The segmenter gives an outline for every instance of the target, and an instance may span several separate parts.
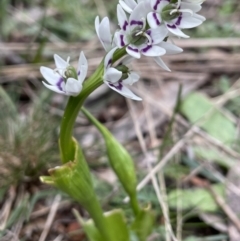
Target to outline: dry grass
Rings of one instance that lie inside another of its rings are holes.
[[[239,166],[240,152],[239,145],[239,118],[238,105],[240,92],[239,75],[240,60],[239,17],[237,10],[231,14],[226,14],[230,7],[218,8],[228,3],[218,0],[206,2],[204,11],[209,21],[194,34],[203,38],[192,38],[188,40],[176,40],[175,43],[184,49],[184,53],[176,56],[167,56],[163,58],[173,72],[169,73],[162,71],[148,59],[144,58],[132,65],[133,69],[141,73],[142,79],[133,90],[145,100],[141,103],[126,100],[104,87],[90,97],[86,104],[95,115],[111,129],[115,136],[125,144],[135,159],[139,178],[139,199],[143,204],[151,202],[157,215],[157,224],[149,240],[183,241],[198,240],[232,240],[239,235],[239,212],[231,201],[239,202],[239,184],[237,180],[238,175],[233,176],[232,171]],[[37,103],[41,88],[39,66],[52,64],[52,54],[56,52],[63,56],[70,55],[75,61],[80,50],[84,49],[90,64],[89,74],[93,72],[100,61],[104,53],[96,38],[91,39],[93,28],[89,26],[96,12],[102,17],[107,13],[114,14],[103,0],[81,2],[81,7],[97,9],[80,27],[87,26],[85,31],[71,35],[69,30],[76,21],[77,13],[76,9],[71,15],[72,6],[61,5],[58,10],[55,2],[46,14],[47,25],[31,13],[34,6],[28,2],[9,7],[7,12],[13,20],[12,31],[2,28],[0,48],[1,56],[0,82],[8,94],[2,92],[0,139],[0,240],[27,240],[36,241],[86,240],[71,211],[73,207],[81,210],[83,215],[88,217],[81,208],[62,194],[39,183],[37,177],[48,169],[58,157],[56,145],[58,124],[66,99],[55,95],[51,98],[40,96],[41,101]],[[85,150],[96,181],[96,189],[106,210],[116,206],[124,208],[129,218],[132,214],[123,200],[125,195],[120,189],[106,162],[103,145],[96,130],[90,126],[83,117],[78,117],[75,133]],[[182,87],[182,100],[191,92],[206,93],[213,107],[194,123],[190,121],[179,110],[173,115],[180,83]],[[179,197],[177,206],[173,207],[169,197],[174,189],[189,190],[208,190],[218,207],[212,214],[222,225],[216,225],[209,213],[196,206],[187,208]],[[230,145],[214,137],[201,126],[213,117],[215,108],[236,127],[235,145]],[[198,155],[195,150],[197,146],[209,151],[214,150],[230,164],[223,165],[217,160]],[[213,183],[221,184],[226,191],[227,199],[212,188]],[[64,16],[67,20],[63,25],[53,28],[55,21]],[[85,42],[78,42],[78,38],[89,39]],[[225,26],[230,19],[233,24]],[[47,43],[42,44],[44,38],[48,39]],[[213,35],[213,39],[205,38]]]

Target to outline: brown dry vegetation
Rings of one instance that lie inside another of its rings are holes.
[[[230,240],[240,241],[240,212],[239,208],[240,192],[240,150],[239,146],[240,86],[240,21],[238,1],[213,0],[205,2],[202,12],[208,19],[199,29],[190,33],[193,37],[189,39],[175,39],[175,43],[184,49],[184,53],[173,56],[165,56],[164,59],[172,72],[164,72],[151,60],[144,58],[133,63],[132,68],[141,74],[141,81],[132,89],[144,99],[141,103],[127,100],[103,86],[93,93],[86,102],[86,107],[113,132],[119,141],[125,145],[134,158],[138,175],[139,200],[144,204],[151,203],[157,215],[157,224],[150,240],[163,240],[170,241],[173,234],[178,241]],[[105,0],[85,1],[79,2],[82,15],[89,10],[89,18],[82,17],[81,22],[76,26],[80,18],[72,5],[65,5],[64,1],[51,0],[48,6],[44,1],[6,1],[2,2],[0,17],[2,28],[0,32],[0,82],[2,86],[0,93],[1,120],[0,133],[0,240],[51,241],[81,241],[86,239],[72,212],[72,208],[77,208],[85,219],[89,217],[80,206],[55,189],[40,183],[38,177],[46,173],[49,168],[59,165],[57,142],[58,128],[66,101],[65,97],[53,94],[43,88],[39,69],[40,65],[53,66],[52,54],[57,53],[62,56],[71,56],[72,61],[77,60],[80,50],[84,50],[90,64],[89,76],[101,60],[104,53],[94,34],[93,19],[96,14],[103,16],[108,12],[114,19],[114,11],[117,1],[110,4]],[[131,212],[124,200],[125,194],[119,187],[115,176],[107,164],[103,142],[97,130],[80,114],[77,120],[74,132],[82,146],[92,171],[96,189],[104,209],[123,208],[131,219]],[[181,96],[177,99],[180,88]],[[165,231],[168,224],[171,228]]]

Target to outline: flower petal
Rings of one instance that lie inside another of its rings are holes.
[[[66,93],[58,88],[59,87],[47,84],[43,81],[42,82],[45,86],[46,87],[51,90],[58,93],[66,95]]]
[[[154,57],[155,62],[161,67],[165,70],[169,71],[170,73],[171,71],[168,67],[160,57]]]
[[[141,52],[143,55],[152,57],[164,55],[166,52],[166,50],[158,46],[150,45],[146,46],[145,48],[141,49]]]
[[[153,45],[154,44],[157,44],[163,41],[167,35],[168,34],[168,30],[165,25],[163,25],[159,27],[154,29],[150,29],[146,32],[151,36],[152,40]]]
[[[119,81],[122,76],[122,72],[116,69],[116,68],[111,67],[107,69],[104,75],[104,81],[106,81],[111,83],[115,83]]]
[[[107,83],[105,82],[109,87],[110,88],[122,95],[126,97],[134,100],[141,101],[142,99],[134,94],[134,93],[123,84],[122,83],[118,83],[118,85],[114,85],[110,83]]]
[[[98,15],[95,20],[95,27],[98,37],[102,44],[105,50],[105,51],[109,51],[111,49],[112,43],[112,37],[110,29],[110,25],[108,17],[103,18],[100,24]]]
[[[118,22],[120,27],[123,31],[127,31],[128,25],[129,25],[128,20],[126,14],[122,8],[120,4],[118,4],[117,7],[117,14]]]
[[[163,8],[164,7],[169,4],[170,1],[168,0],[151,0],[150,3],[152,9],[157,12],[161,12]]]
[[[147,19],[148,23],[151,28],[156,28],[160,26],[162,21],[160,14],[155,12],[150,12],[149,14],[148,12]]]
[[[59,80],[61,77],[60,75],[54,72],[54,70],[47,67],[42,67],[44,66],[40,67],[40,71],[43,76],[48,82],[49,83],[52,85],[56,85]]]
[[[76,96],[81,92],[82,88],[82,83],[79,81],[73,78],[68,78],[66,82],[65,90],[67,95]]]
[[[127,65],[131,63],[134,59],[132,56],[127,55],[127,56],[122,59],[121,64],[123,65]]]
[[[188,13],[184,13],[181,18],[179,22],[178,20],[177,27],[178,27],[182,29],[187,29],[196,27],[202,24],[202,21],[189,15]]]
[[[118,47],[119,48],[121,48],[128,44],[128,41],[126,35],[122,32],[124,31],[119,31],[115,33],[114,37],[115,43]]]
[[[137,5],[137,3],[133,0],[124,0],[127,5],[133,10]]]
[[[183,52],[183,49],[171,43],[163,41],[164,42],[162,42],[158,45],[166,50],[166,55],[178,54],[179,53]]]
[[[205,21],[207,19],[203,16],[198,14],[196,14],[194,12],[193,17],[202,21]]]
[[[200,4],[196,4],[192,3],[181,2],[180,9],[189,9],[193,11],[193,12],[197,12],[201,10],[201,8],[202,8]]]
[[[131,14],[129,18],[130,28],[133,29],[136,27],[141,28],[144,24],[145,19],[144,21],[145,18],[146,20],[147,14],[146,9],[144,9],[144,2],[140,2],[136,7]]]
[[[62,69],[66,69],[69,65],[69,63],[67,62],[58,55],[56,54],[54,54],[54,58],[55,62],[57,68]],[[68,58],[69,60],[69,57]]]
[[[135,58],[139,59],[141,56],[140,51],[134,46],[130,45],[128,46],[127,46],[126,50],[128,54]]]
[[[86,77],[88,68],[88,63],[86,58],[83,52],[81,52],[80,55],[78,65],[78,71],[77,69],[78,73],[77,71],[78,76],[78,80],[82,83]]]
[[[116,47],[114,48],[107,53],[104,60],[104,65],[105,69],[109,68],[111,66],[112,62],[113,55],[116,50],[118,47]]]
[[[127,3],[122,0],[120,0],[119,3],[124,10],[130,14],[132,12],[134,8],[131,8],[131,6],[127,4]]]
[[[185,34],[174,24],[173,25],[167,24],[167,27],[169,31],[173,34],[183,38],[189,38],[189,36]]]
[[[123,83],[126,84],[131,85],[136,82],[140,79],[140,77],[137,73],[132,71],[129,75],[127,79],[123,80]]]

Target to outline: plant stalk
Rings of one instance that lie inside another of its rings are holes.
[[[61,159],[64,164],[70,161],[74,160],[74,146],[72,142],[72,134],[75,121],[82,106],[86,98],[98,87],[103,84],[104,64],[104,58],[96,70],[84,83],[82,92],[76,97],[70,97],[67,104],[62,120],[60,128],[59,144],[61,155]],[[115,52],[113,59],[113,63],[117,61],[126,54],[125,48],[119,49]]]

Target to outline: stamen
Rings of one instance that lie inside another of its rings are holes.
[[[65,71],[66,73],[66,68],[56,68],[53,70],[55,74],[56,73],[57,73],[62,77],[66,78]],[[63,73],[60,72],[62,69]]]
[[[178,12],[178,13],[182,12],[180,13],[190,13],[191,17],[193,15],[193,11],[189,9],[175,9],[171,11],[170,14],[171,15],[174,13]]]
[[[70,57],[68,55],[67,61],[66,61],[69,66]]]
[[[177,7],[177,9],[180,8],[181,2],[181,0],[178,0]]]
[[[143,34],[148,40],[148,45],[152,45],[152,39],[147,33],[143,33]]]
[[[134,35],[136,36],[140,36],[138,35],[144,34],[143,30],[139,31],[139,32]]]
[[[58,73],[61,77],[67,78],[65,74],[66,71],[68,66],[69,66],[70,58],[68,55],[67,61],[66,61],[68,65],[66,68],[56,68],[52,71],[54,71],[54,73]],[[64,73],[59,72],[61,71]]]
[[[178,12],[178,9],[175,9],[171,11],[170,14],[171,15],[176,12]]]
[[[144,31],[146,27],[146,19],[144,18],[141,19],[143,23],[142,31]]]

